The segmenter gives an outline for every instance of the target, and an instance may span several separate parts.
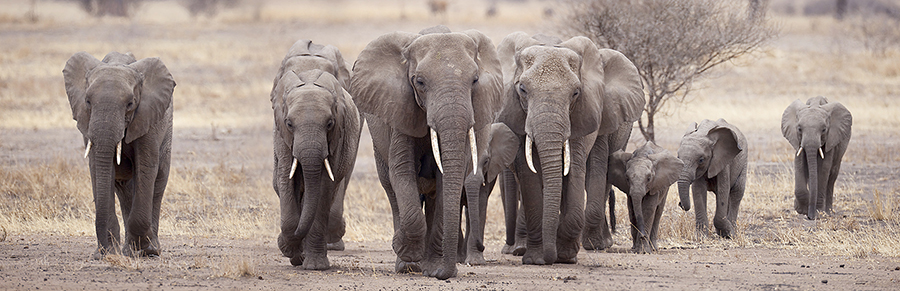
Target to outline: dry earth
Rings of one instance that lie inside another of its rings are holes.
[[[276,249],[278,205],[271,187],[271,110],[267,98],[276,69],[285,51],[298,37],[338,46],[350,63],[366,43],[379,35],[396,30],[415,31],[440,22],[456,30],[479,28],[496,42],[517,29],[533,33],[553,31],[542,15],[556,1],[501,2],[498,18],[486,20],[481,17],[485,2],[469,0],[449,8],[446,16],[428,16],[424,4],[414,1],[310,1],[299,4],[273,0],[260,7],[227,12],[214,19],[191,19],[172,1],[144,4],[146,13],[132,20],[87,18],[70,3],[38,1],[38,22],[26,21],[27,1],[0,1],[0,180],[0,289],[282,289],[292,287],[329,290],[394,289],[627,289],[896,290],[900,284],[900,166],[900,115],[900,51],[873,57],[861,52],[858,44],[840,37],[841,30],[829,19],[779,18],[786,33],[761,52],[724,66],[696,84],[689,106],[673,106],[656,131],[659,144],[674,151],[688,122],[723,117],[743,129],[751,144],[751,176],[735,240],[693,237],[693,212],[680,211],[671,192],[661,232],[661,252],[649,255],[632,254],[626,226],[620,224],[613,249],[606,252],[581,252],[575,265],[523,266],[519,257],[499,254],[503,235],[499,195],[492,195],[486,235],[486,266],[459,266],[459,277],[441,281],[415,274],[394,274],[389,207],[375,175],[371,144],[365,131],[347,202],[348,215],[347,251],[328,253],[333,267],[327,271],[306,271],[292,266]],[[139,57],[160,56],[178,80],[172,170],[161,229],[162,257],[153,259],[112,256],[102,261],[90,260],[95,241],[86,161],[80,158],[84,149],[65,100],[60,70],[71,53],[86,50],[99,58],[111,51],[133,51]],[[846,104],[854,114],[854,134],[836,194],[836,214],[816,222],[805,221],[792,211],[791,153],[777,128],[782,110],[793,100],[822,94]],[[618,199],[618,221],[625,221],[624,199]],[[642,141],[635,131],[630,149]],[[398,5],[407,18],[399,20]]]

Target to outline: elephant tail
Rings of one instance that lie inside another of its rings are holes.
[[[616,225],[615,204],[616,200],[615,199],[615,192],[612,188],[609,191],[608,205],[609,203],[609,213],[610,223],[609,223],[611,230],[612,233],[616,233]]]

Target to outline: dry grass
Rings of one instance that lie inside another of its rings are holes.
[[[364,46],[378,35],[395,30],[414,31],[443,21],[454,30],[478,28],[497,42],[511,31],[542,32],[541,12],[547,2],[531,1],[524,5],[501,1],[499,18],[482,19],[484,1],[470,1],[475,4],[452,6],[445,21],[426,14],[425,8],[406,3],[407,19],[400,22],[393,2],[373,8],[355,0],[338,2],[311,1],[309,9],[299,9],[291,2],[269,1],[260,9],[258,21],[249,10],[230,11],[212,19],[192,20],[168,2],[152,2],[143,7],[149,13],[131,20],[85,18],[66,2],[39,2],[37,24],[21,21],[20,1],[0,1],[0,30],[4,40],[0,48],[0,147],[4,151],[43,156],[35,163],[18,163],[15,158],[0,161],[0,228],[11,235],[34,234],[93,236],[93,205],[87,164],[69,146],[50,153],[31,153],[29,144],[15,144],[4,136],[9,132],[38,135],[59,128],[76,131],[64,93],[61,70],[67,58],[77,51],[87,51],[99,58],[109,51],[130,51],[139,57],[160,56],[176,79],[175,129],[177,137],[169,186],[164,200],[160,231],[163,236],[242,238],[276,238],[280,212],[271,184],[271,139],[241,141],[259,135],[235,134],[245,131],[270,133],[272,120],[268,95],[278,63],[294,40],[304,38],[336,45],[350,63]],[[896,181],[900,130],[900,62],[900,51],[888,50],[883,57],[871,55],[851,39],[841,38],[840,25],[829,18],[781,18],[785,31],[782,38],[760,53],[744,57],[712,72],[712,77],[696,82],[691,104],[669,108],[669,116],[657,123],[657,142],[673,152],[689,122],[722,117],[742,129],[750,142],[751,171],[734,240],[695,236],[693,212],[684,212],[677,207],[678,192],[672,187],[661,227],[661,247],[761,247],[860,257],[876,255],[900,257],[900,186]],[[835,190],[835,215],[810,223],[793,212],[792,150],[779,132],[781,112],[792,101],[818,95],[844,103],[854,114],[853,139],[844,160],[844,170]],[[389,205],[375,173],[370,139],[363,139],[357,164],[345,203],[348,241],[390,241],[393,232]],[[218,266],[219,277],[259,276],[256,262],[242,257],[227,257],[220,262],[197,258],[185,268]],[[501,202],[497,190],[490,198],[485,238],[488,245],[501,245],[504,235]],[[617,245],[630,246],[624,199],[619,195]],[[128,261],[109,264],[137,270],[140,266]],[[243,142],[251,145],[237,150],[223,145]],[[164,23],[159,12],[164,10],[175,22]],[[644,142],[634,133],[633,144]]]

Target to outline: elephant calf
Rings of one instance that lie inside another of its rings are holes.
[[[612,184],[627,194],[628,206],[633,244],[632,250],[639,253],[647,253],[658,249],[657,242],[660,219],[663,212],[669,187],[676,181],[684,163],[666,150],[651,142],[647,142],[631,154],[620,150],[611,155],[609,167],[609,179]]]
[[[136,60],[132,54],[110,53],[101,61],[83,51],[73,55],[67,62],[63,72],[66,91],[73,114],[86,146],[85,157],[90,157],[89,162],[96,213],[95,223],[98,248],[94,256],[95,260],[119,248],[119,226],[115,211],[115,193],[119,199],[125,230],[124,255],[159,256],[158,230],[161,201],[167,184],[170,164],[173,123],[173,91],[176,84],[166,67],[158,58],[148,58]]]
[[[684,165],[677,182],[680,199],[679,205],[686,211],[690,210],[689,187],[693,193],[693,199],[696,206],[695,215],[697,230],[703,235],[707,234],[708,223],[706,209],[707,190],[716,194],[716,209],[713,223],[718,234],[723,237],[730,238],[734,231],[740,203],[745,191],[747,164],[747,143],[744,136],[737,127],[728,123],[722,118],[716,121],[702,120],[699,125],[693,122],[690,129],[684,136],[678,150],[678,158],[682,160]]]
[[[784,136],[797,152],[794,164],[795,172],[795,200],[794,207],[798,214],[806,214],[809,220],[816,220],[817,210],[832,211],[834,185],[840,170],[841,160],[848,146],[851,134],[852,117],[848,109],[841,104],[836,102],[829,103],[827,99],[821,96],[809,99],[805,104],[799,100],[794,101],[783,113],[781,130]]]
[[[339,52],[335,47],[313,44],[307,39],[296,42],[284,60],[270,95],[274,112],[274,161],[273,186],[280,199],[281,215],[281,232],[278,238],[278,246],[284,256],[289,257],[292,265],[302,265],[304,269],[322,270],[330,267],[327,257],[327,243],[337,243],[341,250],[343,246],[340,238],[345,230],[342,215],[344,194],[355,162],[360,134],[360,115],[350,95],[345,89],[349,81],[349,73]]]

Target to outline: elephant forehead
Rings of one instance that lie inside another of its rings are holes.
[[[311,56],[297,56],[289,58],[285,62],[284,67],[289,68],[293,71],[298,74],[303,71],[314,69],[320,69],[320,70],[334,74],[335,72],[333,64],[331,61],[321,57]]]
[[[646,157],[635,157],[628,161],[626,167],[626,175],[630,178],[638,178],[645,177],[650,174],[652,167],[652,162]]]
[[[818,106],[811,106],[801,109],[798,113],[798,120],[801,126],[809,126],[817,124],[824,124],[828,116],[827,112],[822,108]]]
[[[692,134],[684,137],[678,150],[678,158],[696,156],[704,154],[712,149],[713,142],[708,138],[704,135]]]
[[[312,84],[308,84],[301,87],[296,88],[290,91],[285,98],[291,110],[293,111],[297,110],[330,112],[335,97],[326,89]]]
[[[89,83],[94,83],[102,81],[109,81],[121,83],[126,86],[135,84],[138,79],[137,71],[131,68],[123,66],[117,66],[101,65],[90,72],[87,78]]]
[[[538,46],[533,46],[523,50],[520,65],[524,67],[520,78],[530,79],[544,85],[572,86],[578,84],[578,69],[577,54],[570,50],[562,48],[554,48]]]

